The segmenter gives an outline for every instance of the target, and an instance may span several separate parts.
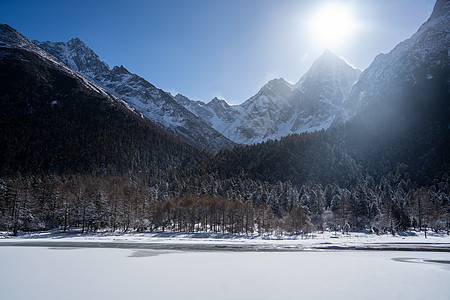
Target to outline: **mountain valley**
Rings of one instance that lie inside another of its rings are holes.
[[[31,42],[9,25],[0,25],[0,229],[16,234],[21,230],[76,229],[83,233],[101,230],[206,232],[238,234],[302,234],[317,230],[365,230],[376,233],[418,229],[449,230],[450,202],[450,92],[449,61],[450,1],[438,0],[430,17],[410,38],[400,43],[388,53],[378,55],[364,72],[354,68],[333,52],[326,50],[295,85],[281,78],[271,80],[252,97],[238,105],[229,105],[225,100],[216,98],[207,103],[192,100],[180,94],[173,96],[121,66],[111,68],[80,40],[75,38],[66,42]]]

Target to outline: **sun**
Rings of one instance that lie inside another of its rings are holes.
[[[330,47],[337,46],[345,41],[350,36],[356,25],[350,8],[346,6],[335,4],[328,4],[328,5],[321,7],[316,15],[310,20],[310,27],[315,40],[325,46]]]

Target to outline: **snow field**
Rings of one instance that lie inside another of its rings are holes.
[[[348,247],[375,244],[384,245],[393,244],[433,244],[437,246],[442,246],[447,245],[450,252],[450,236],[444,232],[436,233],[428,231],[426,239],[423,232],[412,232],[401,233],[394,236],[387,234],[378,235],[369,233],[359,232],[352,232],[348,234],[329,232],[326,231],[321,233],[317,232],[303,236],[299,235],[285,235],[281,236],[271,235],[237,235],[214,233],[124,233],[109,233],[111,232],[85,234],[77,233],[59,233],[55,231],[46,231],[48,232],[26,233],[22,233],[17,237],[13,237],[7,232],[0,232],[0,241],[5,242],[50,241],[91,242],[130,242],[135,243],[194,244],[214,244],[220,245],[225,244],[244,245],[270,245],[274,247],[283,246],[291,246],[295,247],[302,246],[306,249],[324,245]]]
[[[373,252],[369,251],[307,252],[187,252],[121,249],[16,247],[0,246],[0,257],[2,264],[0,271],[0,292],[2,299],[189,299],[386,299],[450,299],[450,264],[426,262],[424,260],[450,261],[450,253],[422,252],[395,252],[389,251]],[[397,261],[393,258],[411,258],[413,262]]]

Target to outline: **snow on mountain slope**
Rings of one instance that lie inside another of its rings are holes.
[[[190,111],[207,122],[211,126],[216,130],[234,142],[240,144],[250,143],[245,135],[240,134],[238,127],[240,126],[242,121],[246,114],[243,108],[239,106],[231,106],[222,99],[215,98],[206,104],[201,101],[193,101],[180,94],[176,94],[175,99]]]
[[[127,109],[123,102],[69,68],[52,56],[36,46],[8,25],[0,25],[0,168],[2,176],[10,174],[88,174],[102,176],[146,172],[155,176],[162,170],[167,172],[198,163],[206,156],[203,152],[181,141],[135,111]]]
[[[295,87],[303,93],[321,102],[325,102],[335,107],[337,107],[341,105],[346,95],[348,95],[352,87],[358,79],[361,71],[352,67],[342,59],[329,50],[326,50],[313,64],[308,72],[296,83]]]
[[[358,81],[361,71],[352,67],[341,58],[329,50],[326,50],[323,55],[316,59],[310,69],[295,85],[296,90],[291,98],[291,103],[296,111],[292,125],[292,130],[298,132],[327,129],[340,113],[344,100],[348,95],[353,85]]]
[[[271,80],[259,90],[257,94],[240,105],[230,106],[224,100],[214,99],[207,104],[199,101],[192,101],[181,95],[175,97],[177,101],[198,116],[208,121],[211,126],[236,143],[250,144],[265,141],[269,139],[277,139],[290,134],[315,131],[328,128],[340,112],[343,101],[360,75],[361,71],[353,68],[328,49],[314,63],[309,71],[293,86],[282,78]]]
[[[449,13],[450,1],[438,0],[431,16],[412,37],[399,44],[390,53],[378,55],[368,69],[363,72],[352,67],[328,49],[316,60],[306,74],[293,86],[281,79],[274,80],[265,85],[257,94],[239,106],[219,106],[202,114],[183,102],[188,109],[211,123],[213,127],[235,142],[248,144],[281,137],[289,134],[326,129],[333,125],[341,124],[360,112],[371,103],[392,95],[394,90],[404,89],[415,84],[438,77],[443,72],[448,72],[450,41],[450,22]],[[204,109],[205,104],[196,104]],[[447,74],[447,80],[450,84],[450,79]]]
[[[34,43],[56,57],[70,68],[80,73],[123,100],[152,121],[195,145],[213,150],[232,147],[233,143],[250,144],[278,138],[291,134],[326,129],[333,122],[343,100],[359,75],[360,70],[355,70],[339,57],[329,51],[320,56],[310,69],[295,86],[281,78],[272,80],[262,87],[258,93],[240,105],[230,106],[224,100],[214,99],[207,104],[200,101],[192,101],[182,95],[173,96],[156,87],[137,75],[131,73],[123,67],[111,68],[79,39],[75,38],[65,43],[42,42],[34,41]]]
[[[105,62],[101,61],[99,57],[78,38],[73,38],[66,43],[60,42],[53,43],[48,41],[44,42],[32,41],[38,46],[55,56],[68,67],[90,78],[94,78],[100,75],[104,75],[110,73],[110,67]]]
[[[69,74],[73,77],[78,79],[86,87],[106,97],[112,101],[119,102],[130,110],[135,112],[136,111],[125,102],[117,97],[109,93],[104,89],[85,78],[63,63],[59,59],[52,55],[48,52],[37,46],[32,42],[25,37],[16,30],[8,25],[4,24],[0,24],[0,47],[4,48],[21,49],[29,51],[35,53],[45,60],[49,62],[58,69],[64,72]]]
[[[394,81],[399,87],[402,84],[414,85],[416,82],[424,79],[429,80],[433,78],[432,70],[436,67],[446,69],[448,75],[448,69],[450,52],[450,1],[446,0],[438,0],[431,16],[418,30],[412,37],[400,43],[392,50],[386,54],[379,54],[367,69],[362,73],[358,82],[356,83],[344,105],[345,113],[343,118],[348,119],[360,112],[372,102],[383,97],[383,94],[389,89]],[[403,82],[396,82],[399,80]]]
[[[229,140],[214,129],[206,122],[193,114],[181,105],[169,94],[153,85],[138,75],[131,73],[122,66],[116,66],[111,69],[107,64],[100,60],[97,54],[88,47],[80,39],[76,38],[64,43],[42,42],[34,41],[34,43],[57,58],[69,67],[87,77],[113,94],[122,99],[132,107],[157,124],[188,142],[198,147],[215,151],[231,147],[235,144]]]

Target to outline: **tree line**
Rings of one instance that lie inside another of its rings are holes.
[[[421,230],[428,229],[449,231],[450,203],[450,184],[448,175],[427,188],[416,186],[399,172],[385,176],[377,182],[369,176],[362,179],[351,189],[343,188],[336,183],[324,185],[310,180],[298,188],[288,181],[271,183],[255,180],[237,178],[218,180],[211,177],[195,178],[191,182],[143,176],[108,176],[78,175],[63,176],[54,174],[26,176],[20,174],[0,179],[0,229],[17,235],[19,231],[31,231],[55,229],[63,231],[77,231],[84,233],[101,231],[142,232],[196,232],[242,234],[305,234],[317,230],[343,231],[358,230],[367,230],[377,233],[393,233],[410,229]]]

